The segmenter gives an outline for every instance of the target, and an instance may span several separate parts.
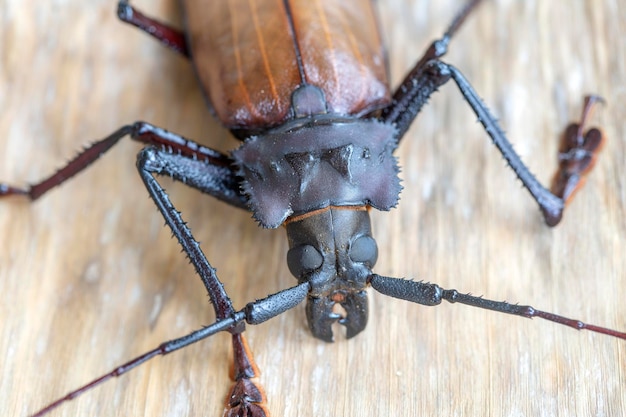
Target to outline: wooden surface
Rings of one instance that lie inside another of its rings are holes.
[[[595,121],[603,126],[609,140],[595,171],[556,229],[545,227],[534,204],[497,153],[453,85],[445,86],[418,118],[399,149],[404,189],[399,209],[372,215],[380,250],[377,273],[419,278],[487,297],[517,302],[626,331],[624,291],[626,284],[626,122],[626,10],[622,0],[550,1],[494,0],[485,2],[454,40],[447,61],[461,69],[497,115],[519,153],[545,184],[554,172],[557,137],[568,121],[578,118],[584,94],[594,92],[604,96],[608,103],[596,113]],[[204,290],[146,194],[134,166],[138,146],[127,140],[87,172],[32,205],[17,198],[0,202],[0,393],[0,415],[24,415],[165,340],[180,336],[214,320]],[[404,415],[409,416],[618,416],[626,409],[626,343],[537,320],[522,319],[455,305],[428,308],[372,294],[369,328],[355,339],[328,344],[314,339],[307,330],[302,306],[248,332],[274,416]],[[142,119],[224,150],[237,146],[206,111],[189,64],[142,34],[116,21],[114,1],[65,1],[1,0],[0,49],[0,179],[16,183],[36,180],[52,172],[84,144],[108,134],[123,124]],[[227,387],[228,336],[219,336],[152,362],[61,407],[52,416],[152,416],[219,416]],[[177,184],[165,184],[225,283],[236,306],[294,284],[284,262],[287,246],[283,230],[260,231],[248,215]],[[462,2],[458,0],[379,1],[392,67],[393,84],[397,84],[431,39],[440,35]],[[146,12],[180,24],[175,1],[135,1]]]

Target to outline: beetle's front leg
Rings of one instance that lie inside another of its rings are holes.
[[[169,176],[231,205],[243,209],[247,209],[247,199],[241,190],[233,160],[219,151],[205,147],[197,143],[148,123],[139,121],[122,127],[103,139],[97,141],[85,148],[64,166],[52,175],[27,187],[20,187],[0,182],[0,197],[16,195],[24,195],[34,201],[53,188],[62,184],[88,167],[124,138],[128,135],[134,140],[149,145],[156,146],[169,151],[161,154],[162,168],[161,173]]]
[[[207,290],[216,314],[217,320],[223,320],[234,315],[235,310],[221,282],[189,229],[163,189],[152,174],[167,174],[172,157],[188,164],[172,164],[177,165],[197,167],[203,165],[202,161],[194,160],[182,155],[171,154],[167,151],[150,147],[142,150],[138,155],[137,166],[141,177],[151,197],[196,270]],[[240,323],[230,329],[234,351],[233,379],[235,383],[226,401],[226,407],[224,415],[229,416],[245,415],[259,417],[268,415],[263,391],[251,380],[259,374],[253,359],[252,354],[242,334],[245,329],[244,322]],[[209,188],[213,179],[205,176],[204,180]],[[179,168],[176,175],[184,176],[185,172]],[[195,175],[193,169],[188,169],[190,177]]]

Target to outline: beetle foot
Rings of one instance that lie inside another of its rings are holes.
[[[260,386],[251,380],[259,375],[259,371],[254,361],[252,353],[243,334],[241,333],[236,333],[232,335],[234,355],[230,376],[234,383],[225,402],[224,417],[264,417],[269,415],[266,405],[265,395]]]
[[[600,129],[593,127],[585,131],[588,120],[596,103],[605,101],[600,97],[592,95],[585,97],[585,102],[580,122],[568,125],[561,138],[558,153],[559,167],[553,179],[550,191],[556,197],[560,199],[560,207],[548,204],[540,204],[546,223],[550,226],[556,225],[561,219],[564,206],[570,202],[576,192],[582,188],[586,181],[586,177],[594,166],[599,152],[604,144],[605,138]]]
[[[562,137],[559,149],[559,168],[553,180],[551,191],[556,195],[562,198],[567,204],[573,196],[585,183],[587,174],[591,171],[596,162],[597,156],[605,141],[603,133],[597,128],[593,127],[584,132],[586,122],[594,104],[602,99],[595,96],[585,97],[585,105],[581,122],[571,124],[566,128]]]
[[[262,390],[251,380],[247,378],[242,378],[236,382],[231,390],[226,403],[226,407],[223,414],[224,417],[268,417],[269,413],[266,407],[265,400],[265,396]]]

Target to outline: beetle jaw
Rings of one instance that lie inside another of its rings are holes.
[[[367,294],[365,290],[354,292],[349,292],[341,290],[335,290],[330,296],[324,297],[309,296],[307,300],[306,309],[306,314],[309,328],[315,337],[328,342],[334,342],[332,327],[336,322],[346,327],[346,337],[351,338],[355,336],[359,333],[366,327],[368,318],[368,311]],[[339,305],[343,308],[343,312],[337,312]]]

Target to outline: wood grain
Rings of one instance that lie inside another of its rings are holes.
[[[557,137],[568,121],[578,118],[584,93],[600,93],[608,102],[594,117],[607,133],[608,143],[587,185],[566,212],[563,224],[552,230],[545,227],[533,202],[513,177],[452,84],[443,88],[418,118],[399,149],[404,189],[399,209],[372,215],[380,250],[377,273],[415,277],[488,297],[521,303],[626,331],[624,292],[626,281],[626,55],[626,9],[620,0],[539,1],[487,0],[453,41],[447,61],[461,69],[497,115],[519,153],[545,184],[554,172]],[[24,415],[167,339],[177,337],[214,320],[204,290],[148,198],[133,165],[138,146],[129,141],[121,144],[89,171],[33,204],[14,198],[0,202],[0,369],[0,415]],[[369,328],[355,339],[326,344],[309,336],[302,307],[247,331],[274,416],[430,415],[618,416],[626,409],[626,343],[536,320],[527,320],[454,305],[426,308],[372,294]],[[0,179],[16,183],[37,180],[57,168],[83,144],[102,137],[123,124],[142,119],[224,150],[237,146],[205,110],[190,64],[139,32],[116,21],[114,1],[0,1]],[[52,416],[127,416],[220,415],[227,385],[228,336],[219,336],[154,361],[59,408]],[[286,242],[283,230],[259,230],[249,216],[177,184],[165,184],[222,278],[236,306],[294,284],[285,264]],[[440,35],[462,2],[457,0],[391,0],[378,3],[391,60],[392,80],[396,85],[431,40]],[[179,25],[180,19],[174,0],[134,2],[146,12]]]

